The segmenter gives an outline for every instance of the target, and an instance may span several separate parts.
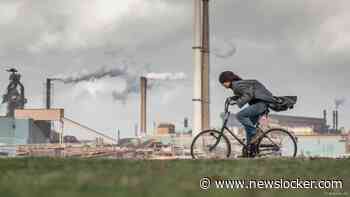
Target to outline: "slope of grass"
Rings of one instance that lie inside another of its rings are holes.
[[[278,196],[328,196],[332,195],[343,196],[350,196],[350,159],[344,160],[319,159],[315,160],[283,160],[279,159],[269,160],[248,160],[250,159],[220,161],[216,160],[209,161],[189,160],[156,161],[112,160],[55,159],[50,158],[17,158],[13,159],[0,159],[0,197],[13,197],[17,196],[30,197],[48,196],[53,197],[71,197],[82,196],[86,197],[107,196],[140,196],[144,197],[151,196],[173,197],[186,196],[192,197],[201,196]],[[228,178],[233,179],[258,179],[287,178],[294,179],[298,178],[305,179],[343,179],[343,190],[310,190],[306,189],[296,190],[267,189],[253,190],[243,189],[239,190],[225,189],[211,189],[207,191],[199,189],[199,180],[203,177],[210,177],[214,179]]]

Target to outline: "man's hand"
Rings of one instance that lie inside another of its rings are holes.
[[[229,104],[232,105],[236,104],[236,100],[239,98],[236,96],[232,96],[231,98],[230,96]]]
[[[229,98],[232,100],[230,101],[235,101],[239,99],[239,97],[237,96],[233,96]]]

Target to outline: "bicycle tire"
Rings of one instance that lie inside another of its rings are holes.
[[[267,130],[260,138],[257,144],[256,149],[257,156],[259,156],[260,152],[260,149],[261,143],[264,138],[267,138],[267,135],[271,133],[271,132],[278,131],[284,133],[290,138],[293,143],[292,149],[293,147],[294,151],[294,153],[292,150],[292,154],[291,157],[294,158],[296,157],[297,151],[297,143],[295,137],[288,131],[284,129],[280,128],[274,128]]]
[[[192,140],[191,147],[191,155],[193,159],[199,159],[199,158],[195,156],[195,146],[198,139],[202,136],[210,132],[214,133],[218,135],[222,135],[221,137],[223,138],[224,142],[225,143],[227,148],[226,153],[226,158],[230,158],[229,157],[231,153],[231,145],[228,139],[225,135],[220,132],[216,130],[205,130],[196,135],[194,139]],[[220,140],[222,140],[221,138]]]

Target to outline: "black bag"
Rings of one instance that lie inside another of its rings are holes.
[[[287,109],[293,109],[295,104],[296,104],[297,100],[297,96],[284,96],[278,97],[274,96],[273,99],[274,97],[275,102],[271,103],[269,103],[268,107],[272,110],[277,112],[289,110]]]

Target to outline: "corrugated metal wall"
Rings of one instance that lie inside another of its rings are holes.
[[[38,127],[34,122],[33,120],[29,119],[16,119],[5,117],[0,117],[0,144],[5,145],[31,144],[36,143],[47,143],[48,141],[48,136],[47,134],[51,131],[47,131],[47,129],[43,129],[42,126]]]

